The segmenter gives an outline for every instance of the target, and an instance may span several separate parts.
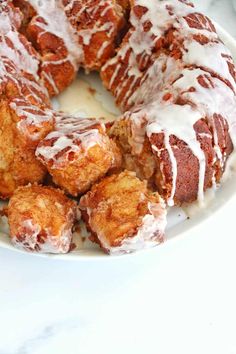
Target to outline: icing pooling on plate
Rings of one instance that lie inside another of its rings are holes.
[[[103,118],[107,121],[114,121],[116,117],[120,115],[120,112],[113,102],[113,98],[108,91],[105,90],[99,77],[99,74],[94,72],[87,75],[80,72],[78,76],[72,84],[56,98],[56,101],[63,112],[77,115],[81,117],[86,117]]]

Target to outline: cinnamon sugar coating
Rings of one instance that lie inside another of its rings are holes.
[[[125,25],[125,10],[117,1],[111,0],[83,0],[77,1],[65,0],[41,2],[38,0],[16,0],[15,5],[19,7],[24,15],[24,21],[21,29],[40,54],[40,70],[39,74],[43,82],[52,97],[62,91],[72,82],[80,66],[88,71],[93,70],[98,70],[114,53],[116,42],[119,38],[119,33]]]
[[[37,54],[25,37],[18,32],[22,18],[20,12],[12,6],[10,2],[1,1],[0,24],[0,123],[1,127],[0,136],[0,198],[8,198],[18,186],[36,182],[42,182],[47,171],[40,162],[35,158],[35,149],[38,143],[54,126],[53,114],[48,114],[49,101],[47,91],[39,85],[37,73],[39,63]]]
[[[78,196],[88,191],[94,183],[106,175],[106,173],[119,168],[121,164],[121,157],[119,149],[111,139],[107,136],[104,124],[94,119],[87,119],[68,117],[60,117],[56,126],[56,130],[52,132],[41,141],[37,149],[36,154],[38,158],[46,167],[53,179],[53,182],[62,188],[68,193],[73,196]]]
[[[197,12],[191,2],[179,0],[165,1],[156,1],[132,0],[131,5],[130,22],[131,26],[115,56],[104,65],[101,71],[101,76],[105,85],[113,94],[117,103],[125,113],[111,128],[111,135],[120,146],[125,156],[123,167],[137,172],[140,177],[148,179],[150,185],[158,189],[169,205],[191,202],[197,199],[202,202],[204,198],[204,191],[220,182],[228,157],[232,152],[235,145],[236,70],[230,53],[220,40],[212,23],[206,16]]]
[[[59,253],[67,253],[70,249],[72,237],[72,228],[76,219],[76,203],[66,197],[61,190],[49,187],[45,187],[37,185],[30,185],[23,187],[19,187],[11,198],[9,203],[8,212],[8,216],[11,240],[16,247],[29,251],[36,252]]]
[[[206,189],[217,185],[221,180],[228,158],[236,145],[236,70],[231,54],[221,41],[212,22],[205,16],[197,11],[189,0],[47,0],[0,0],[0,199],[11,197],[9,216],[13,242],[31,250],[51,252],[67,252],[70,246],[75,204],[59,190],[39,186],[17,187],[37,183],[42,183],[48,171],[54,182],[69,195],[76,197],[83,195],[80,204],[84,219],[94,238],[106,252],[113,254],[129,253],[139,249],[153,246],[162,241],[166,222],[166,203],[170,206],[196,201],[203,202]],[[108,130],[101,121],[69,116],[51,109],[50,97],[64,90],[74,79],[81,66],[87,71],[99,69],[104,84],[112,93],[122,114]],[[56,218],[52,221],[59,227],[54,231],[45,204]],[[21,209],[20,202],[21,197],[24,202]]]
[[[91,191],[81,198],[80,203],[83,218],[92,234],[92,240],[98,243],[107,252],[111,254],[120,254],[133,252],[143,248],[153,247],[162,242],[166,223],[166,213],[165,204],[157,193],[152,193],[148,191],[146,183],[139,180],[132,172],[125,171],[120,174],[108,177],[92,187]]]

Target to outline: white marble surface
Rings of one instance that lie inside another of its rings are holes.
[[[215,218],[210,220],[207,228],[203,225],[186,238],[167,244],[156,252],[118,260],[101,262],[69,262],[55,261],[16,253],[0,249],[0,354],[152,354],[200,354],[236,354],[236,289],[235,285],[236,267],[236,238],[234,222],[236,201],[234,198],[225,209],[221,210]],[[196,1],[214,19],[227,29],[236,37],[236,16],[230,0],[201,1]]]
[[[169,242],[154,252],[112,261],[108,260],[100,263],[53,261],[0,250],[0,354],[145,354],[171,354],[175,353],[188,354],[236,354],[236,294],[235,279],[236,259],[235,255],[236,243],[234,222],[230,223],[232,232],[226,232],[226,225],[222,220],[234,220],[236,199],[233,199],[227,208],[220,211],[215,219],[211,219],[207,227],[202,226],[190,235],[173,243]]]

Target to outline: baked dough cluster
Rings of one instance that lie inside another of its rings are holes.
[[[94,119],[86,119],[66,116],[58,118],[55,126],[55,130],[47,135],[39,144],[36,151],[36,155],[41,162],[45,165],[52,178],[54,183],[62,188],[70,195],[76,197],[81,195],[88,191],[94,183],[106,175],[108,171],[114,171],[120,168],[122,159],[120,151],[114,142],[110,139],[106,133],[106,126],[101,122]]]
[[[191,1],[133,1],[130,17],[131,26],[115,56],[102,67],[101,74],[105,86],[113,93],[117,103],[125,113],[114,125],[111,134],[124,153],[124,167],[136,171],[138,176],[145,179],[158,190],[170,206],[196,200],[203,201],[205,190],[220,182],[228,156],[232,153],[235,140],[235,113],[236,71],[230,52],[220,40],[210,19],[197,12]]]
[[[83,218],[86,223],[88,229],[91,233],[93,241],[98,243],[105,252],[114,255],[133,252],[139,250],[151,247],[163,242],[166,223],[166,207],[164,202],[159,195],[148,190],[147,183],[139,180],[136,176],[134,172],[125,171],[117,175],[113,175],[105,178],[99,183],[93,186],[91,190],[86,195],[81,198],[79,206],[81,210]]]
[[[32,251],[59,253],[68,252],[71,248],[73,226],[78,221],[79,209],[94,242],[98,243],[105,252],[112,254],[122,254],[157,245],[164,240],[167,206],[180,205],[198,200],[203,202],[205,190],[220,183],[228,158],[233,151],[236,141],[236,70],[231,54],[218,37],[213,23],[205,16],[199,13],[189,0],[47,0],[0,0],[0,199],[10,199],[8,210],[11,239],[16,246]],[[52,109],[50,98],[61,93],[74,79],[80,67],[87,72],[98,69],[105,87],[111,91],[122,114],[114,123],[105,124],[103,119],[83,118],[67,115]]]
[[[53,253],[65,253],[70,250],[72,239],[72,229],[77,217],[77,203],[71,200],[59,189],[44,186],[34,185],[18,188],[10,200],[8,211],[8,215],[11,237],[13,244],[17,247],[29,251]]]

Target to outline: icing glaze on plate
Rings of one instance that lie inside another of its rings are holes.
[[[116,119],[116,117],[120,115],[119,109],[115,106],[114,101],[112,96],[103,86],[98,73],[92,73],[87,75],[81,70],[78,75],[76,80],[62,93],[54,100],[54,107],[63,111],[67,113],[84,117],[104,118],[108,121],[112,121]]]

